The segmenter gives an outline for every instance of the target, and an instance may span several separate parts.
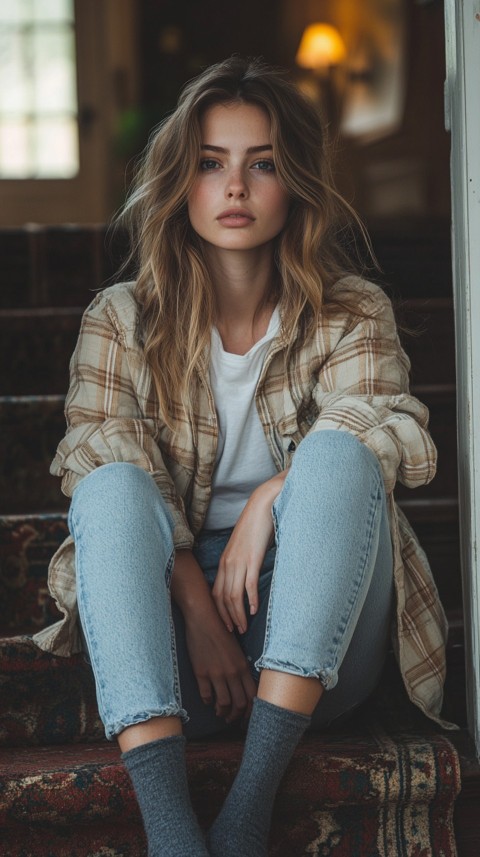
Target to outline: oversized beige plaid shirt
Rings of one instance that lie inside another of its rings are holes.
[[[321,320],[315,335],[305,346],[294,348],[285,366],[285,343],[281,332],[270,344],[255,394],[256,407],[274,460],[279,472],[290,465],[296,447],[307,433],[331,429],[352,432],[375,453],[381,464],[388,497],[396,590],[396,613],[392,636],[397,657],[409,696],[425,713],[439,722],[445,672],[446,621],[428,563],[406,519],[394,502],[392,492],[397,479],[411,488],[430,482],[436,471],[436,450],[427,429],[429,411],[408,392],[409,362],[400,345],[390,302],[379,287],[355,278],[347,278],[349,287],[358,291],[359,306],[368,317],[360,318],[346,310]],[[96,467],[112,461],[131,462],[150,472],[167,502],[175,522],[174,541],[178,548],[190,548],[202,526],[211,496],[212,473],[215,465],[218,429],[206,355],[197,371],[198,391],[193,419],[184,418],[176,435],[163,422],[140,340],[137,307],[133,294],[134,283],[116,285],[100,293],[85,312],[77,345],[71,361],[71,383],[66,402],[67,432],[51,465],[51,472],[62,477],[62,491],[69,497],[80,480]],[[75,582],[74,543],[69,537],[53,557],[49,571],[49,588],[65,618],[35,636],[36,643],[44,649],[65,656],[80,649]]]

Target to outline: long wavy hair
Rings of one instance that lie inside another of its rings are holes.
[[[208,352],[215,315],[215,296],[202,241],[190,225],[186,203],[198,172],[201,142],[200,125],[205,109],[214,104],[247,103],[261,107],[270,118],[273,158],[278,179],[289,195],[290,205],[286,224],[275,242],[274,260],[275,272],[269,297],[279,300],[286,353],[312,335],[321,313],[343,306],[355,312],[354,301],[344,294],[341,300],[332,295],[332,286],[344,275],[359,270],[359,257],[355,252],[359,235],[370,249],[367,235],[356,213],[334,188],[329,152],[330,147],[319,111],[282,73],[259,60],[235,56],[212,66],[185,86],[174,112],[154,130],[137,172],[136,181],[121,217],[130,230],[132,255],[137,265],[135,296],[140,308],[140,323],[145,356],[150,365],[163,419],[173,429],[181,412],[192,413],[196,389],[195,376],[202,355]]]

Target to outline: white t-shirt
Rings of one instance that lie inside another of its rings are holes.
[[[269,449],[256,407],[254,398],[256,389],[270,341],[276,336],[280,326],[279,309],[275,308],[265,335],[243,356],[224,351],[221,338],[216,328],[212,329],[210,368],[210,380],[216,407],[219,431],[216,462],[212,482],[212,497],[204,524],[205,529],[221,529],[234,526],[253,490],[278,472]]]

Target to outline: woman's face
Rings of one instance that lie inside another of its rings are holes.
[[[205,111],[201,124],[201,145],[198,174],[188,200],[188,211],[192,227],[202,239],[220,250],[248,251],[269,244],[283,229],[288,215],[289,201],[287,193],[279,183],[273,161],[269,116],[259,106],[243,103],[213,105]]]

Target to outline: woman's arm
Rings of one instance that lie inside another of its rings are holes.
[[[410,488],[429,483],[436,473],[437,453],[428,429],[428,409],[417,399],[410,395],[408,378],[409,362],[401,347],[390,299],[378,288],[367,284],[370,299],[362,304],[371,317],[357,319],[340,341],[322,366],[313,393],[319,414],[310,431],[316,431],[336,429],[351,432],[375,453],[381,464],[387,494],[392,492],[397,479]]]
[[[143,396],[151,380],[139,346],[135,341],[136,305],[130,291],[125,287],[117,287],[114,297],[110,298],[106,292],[100,293],[85,312],[77,344],[70,363],[70,385],[65,406],[67,433],[60,443],[51,466],[51,473],[62,477],[62,490],[68,497],[82,478],[95,468],[114,461],[128,462],[137,465],[151,474],[162,494],[174,522],[174,540],[176,547],[191,547],[193,540],[186,518],[182,499],[178,495],[171,477],[164,463],[157,441],[155,420],[146,416],[139,403],[139,387],[143,385]]]
[[[256,685],[250,673],[249,666],[235,636],[228,632],[217,611],[209,587],[199,566],[190,550],[179,550],[176,555],[171,584],[172,596],[181,609],[185,621],[187,644],[192,665],[202,700],[206,705],[214,702],[217,715],[231,722],[243,716],[249,716],[253,698],[256,693]]]
[[[243,510],[221,557],[213,591],[213,595],[218,612],[229,630],[235,625],[241,634],[247,630],[247,622],[244,605],[244,596],[246,591],[248,598],[250,614],[254,615],[258,608],[258,582],[260,570],[267,550],[274,540],[272,509],[273,503],[282,489],[288,471],[286,469],[261,485],[253,492]]]

